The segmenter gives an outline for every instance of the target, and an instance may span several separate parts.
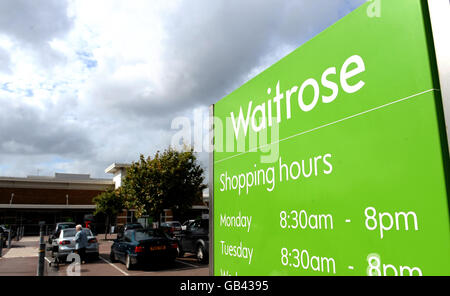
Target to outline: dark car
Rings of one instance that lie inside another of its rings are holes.
[[[16,234],[16,232],[10,228],[9,228],[4,225],[0,225],[0,231],[2,234],[3,239],[4,243],[5,246],[9,236],[10,231],[11,233],[11,239],[15,238]]]
[[[140,229],[144,229],[145,228],[141,225],[143,224],[137,223],[128,223],[130,224],[125,224],[124,229],[124,231],[135,229],[134,230]]]
[[[133,229],[129,230],[126,230],[119,238],[115,240],[111,248],[110,258],[112,262],[120,261],[125,263],[127,269],[132,269],[137,265],[160,261],[171,262],[175,260],[177,256],[178,243],[176,239],[172,239],[163,232],[158,229],[150,229],[146,230],[142,229]]]
[[[160,228],[165,232],[171,236],[179,235],[182,229],[182,226],[180,222],[176,221],[166,221],[168,222],[161,223],[161,224]]]
[[[124,232],[128,230],[137,229],[144,229],[143,225],[139,223],[128,223],[124,225],[119,225],[116,227],[116,231],[118,234],[119,235],[123,235]]]
[[[182,227],[182,230],[186,230],[189,225],[195,221],[194,219],[190,219],[192,220],[187,220],[183,223],[181,227]]]
[[[7,243],[9,230],[5,227],[2,225],[0,225],[0,234],[2,239],[1,239],[0,243],[1,243],[3,247],[6,246]]]
[[[186,230],[181,231],[180,235],[177,236],[179,240],[179,256],[183,256],[185,252],[194,253],[197,257],[198,261],[202,263],[207,263],[209,259],[209,219],[198,219],[188,225]]]
[[[48,243],[51,244],[52,244],[53,239],[57,238],[60,236],[61,230],[69,228],[74,228],[76,227],[76,223],[72,222],[60,222],[58,223],[57,223],[53,232],[50,236],[49,234]]]

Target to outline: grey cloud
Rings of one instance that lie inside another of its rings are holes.
[[[164,66],[161,91],[142,95],[137,91],[151,85],[151,81],[138,81],[133,84],[117,81],[109,81],[103,76],[92,87],[97,106],[113,112],[143,117],[166,118],[176,112],[214,103],[244,83],[249,77],[249,73],[256,68],[264,69],[303,43],[353,9],[365,1],[361,0],[269,1],[245,0],[216,1],[200,0],[193,3],[187,0],[175,11],[166,16],[164,26],[168,35],[164,42]]]
[[[10,74],[11,72],[11,63],[9,54],[7,51],[0,47],[0,72],[7,73],[5,74]]]
[[[107,72],[99,73],[91,79],[85,94],[89,99],[83,106],[83,114],[90,118],[96,117],[105,119],[102,123],[98,122],[93,129],[99,133],[94,137],[106,147],[96,149],[97,161],[128,161],[136,159],[140,153],[150,153],[158,148],[165,148],[170,142],[170,138],[176,131],[170,129],[171,122],[177,115],[191,118],[193,108],[208,105],[215,102],[245,82],[253,69],[269,66],[288,53],[334,22],[364,1],[354,1],[343,10],[344,1],[255,1],[196,1],[194,6],[191,2],[186,2],[174,12],[166,16],[167,21],[165,25],[167,37],[164,42],[165,53],[163,57],[164,69],[161,75],[163,84],[159,91],[144,92],[145,88],[152,88],[152,82],[145,78],[128,81],[117,80],[112,73],[119,70],[114,67]],[[199,153],[202,163],[207,164],[207,153]],[[107,134],[113,135],[113,139],[104,136]],[[129,142],[135,143],[130,147]]]
[[[345,1],[316,0],[312,1],[259,1],[255,0],[247,1],[232,0],[228,1],[209,1],[205,0],[196,2],[195,6],[189,2],[185,2],[167,24],[170,34],[167,45],[167,53],[168,69],[174,70],[168,74],[167,89],[177,89],[177,95],[183,100],[189,100],[190,104],[197,102],[205,104],[213,103],[244,82],[250,70],[261,65],[264,60],[270,60],[270,55],[281,48],[289,48],[294,49],[343,16],[341,9]],[[277,60],[271,60],[268,66]]]
[[[2,104],[2,116],[0,119],[0,129],[1,133],[0,154],[44,155],[48,154],[89,156],[93,145],[82,127],[75,123],[71,123],[64,120],[63,114],[49,110],[43,111],[25,104],[17,105],[4,98],[0,100]]]
[[[68,3],[64,0],[42,0],[38,1],[32,0],[2,0],[0,3],[0,31],[13,37],[23,42],[34,44],[38,44],[50,41],[54,38],[61,37],[71,28],[72,23],[67,14]]]
[[[14,41],[20,44],[23,48],[27,48],[37,54],[37,58],[42,66],[50,66],[59,62],[64,61],[64,57],[49,46],[49,42],[55,38],[61,38],[72,28],[73,20],[67,15],[68,2],[65,0],[2,0],[0,3],[0,33],[6,34]]]

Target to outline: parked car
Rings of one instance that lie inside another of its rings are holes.
[[[191,220],[187,220],[183,223],[181,227],[182,227],[182,230],[187,230],[187,227],[196,220],[192,219]]]
[[[178,246],[177,240],[169,237],[165,233],[158,229],[134,229],[125,231],[123,236],[120,238],[115,240],[111,248],[110,258],[113,263],[119,261],[125,263],[127,269],[129,270],[140,264],[150,263],[163,260],[172,262],[176,259]]]
[[[3,247],[5,247],[7,243],[9,230],[5,227],[2,225],[0,225],[0,234],[2,239],[1,239],[0,243],[1,243]]]
[[[4,225],[0,225],[0,227],[3,231],[3,236],[6,237],[6,241],[8,239],[9,233],[10,231],[11,233],[11,239],[15,238],[16,234],[16,232],[10,228],[9,228]]]
[[[69,228],[75,228],[76,224],[77,223],[71,222],[61,222],[57,223],[51,235],[49,235],[48,242],[50,244],[52,244],[53,239],[58,238],[60,235],[61,230]]]
[[[71,253],[75,251],[75,243],[76,228],[66,228],[61,230],[59,236],[53,239],[52,246],[52,255],[59,261],[65,261],[66,257]],[[86,248],[86,256],[95,259],[99,258],[99,245],[96,238],[92,233],[90,229],[85,228],[81,231],[86,231],[88,238],[88,245]]]
[[[160,227],[163,231],[167,233],[171,236],[175,236],[181,233],[182,227],[181,223],[177,221],[166,221],[168,222],[161,223]]]
[[[128,223],[124,225],[118,225],[116,228],[116,232],[119,238],[123,235],[125,231],[135,229],[144,229],[143,225],[139,223]]]
[[[124,229],[124,231],[135,229],[144,229],[143,225],[139,223],[128,223],[130,224],[125,224]]]
[[[196,255],[198,261],[202,263],[207,263],[209,259],[209,219],[197,219],[189,225],[185,231],[181,231],[180,235],[177,236],[179,241],[179,256],[182,257],[186,252],[193,253]]]

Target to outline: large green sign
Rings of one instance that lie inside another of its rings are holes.
[[[448,196],[448,152],[432,40],[424,0],[390,0],[375,8],[374,2],[368,2],[314,38],[214,105],[214,120],[213,213],[214,275],[450,275],[450,234]]]

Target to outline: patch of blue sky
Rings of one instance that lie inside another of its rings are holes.
[[[84,51],[77,51],[77,54],[80,59],[85,65],[89,69],[97,67],[98,63],[93,57],[92,53],[91,53]]]
[[[0,176],[5,176],[9,175],[8,171],[9,172],[11,168],[11,165],[7,164],[0,164]]]
[[[54,170],[62,165],[65,165],[73,163],[74,161],[69,159],[63,158],[59,156],[55,156],[50,159],[50,160],[39,163],[39,167],[49,171],[56,171]]]
[[[4,164],[0,164],[0,172],[2,170],[9,169],[11,166],[12,165]]]
[[[66,163],[70,163],[74,161],[69,159],[68,159],[60,157],[61,156],[55,156],[46,164],[55,164]]]
[[[93,56],[92,53],[84,51],[78,51],[76,52],[78,56],[87,58],[91,58]]]
[[[342,6],[341,4],[338,8],[337,15],[338,18],[331,21],[325,26],[323,27],[319,26],[311,27],[310,30],[299,40],[303,40],[303,42],[302,43],[312,39],[314,37],[321,32],[341,19],[351,12],[356,9],[363,4],[368,1],[374,1],[372,0],[342,0]]]
[[[96,60],[85,60],[83,61],[85,65],[89,68],[93,68],[97,67],[97,63],[98,64]]]
[[[366,0],[345,0],[343,5],[339,7],[339,13],[340,17],[342,17],[354,10],[366,2],[368,1]]]
[[[9,84],[11,83],[7,82],[9,83],[5,83],[1,84],[0,89],[1,89],[8,92],[13,93],[14,93],[14,90],[12,90],[9,88]]]

